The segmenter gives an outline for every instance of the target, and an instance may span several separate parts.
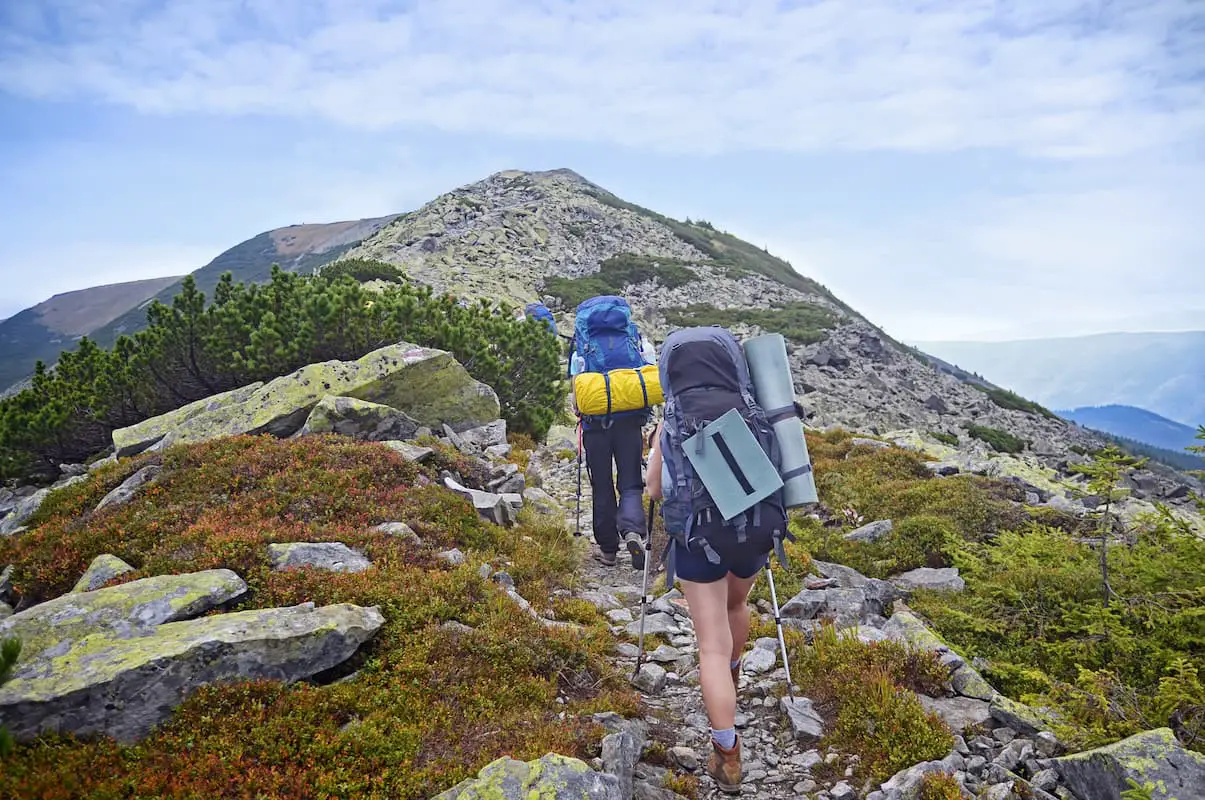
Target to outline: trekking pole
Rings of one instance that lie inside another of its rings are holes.
[[[794,699],[786,645],[784,640],[782,621],[772,572],[768,560],[765,569],[769,584],[774,614],[774,618],[776,623],[778,640],[780,645],[787,679],[787,691],[793,703]]]
[[[643,662],[644,654],[643,648],[645,619],[648,602],[648,590],[649,566],[651,559],[651,536],[653,528],[653,515],[656,501],[649,499],[646,526],[646,537],[643,545],[645,553],[643,575],[639,632],[638,655],[635,668],[633,674],[633,678],[638,674]]]
[[[576,524],[575,537],[581,537],[581,505],[582,483],[582,431],[581,422],[579,418],[578,427],[577,478],[576,507]]]

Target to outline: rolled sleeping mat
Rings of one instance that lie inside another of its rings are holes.
[[[781,334],[771,333],[744,340],[743,347],[757,401],[765,411],[774,429],[780,450],[784,505],[788,508],[819,502],[802,423],[795,410],[794,386],[784,338]]]
[[[573,390],[579,412],[588,416],[604,416],[608,414],[646,409],[664,402],[657,366],[646,365],[640,368],[620,368],[605,373],[593,372],[581,372],[573,378]]]

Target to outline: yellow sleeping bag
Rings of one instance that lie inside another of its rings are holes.
[[[574,377],[573,386],[577,406],[580,413],[589,416],[602,416],[610,413],[639,410],[663,403],[664,399],[660,384],[657,366],[647,365],[638,369],[632,368],[617,369],[606,373],[588,372],[580,373]]]

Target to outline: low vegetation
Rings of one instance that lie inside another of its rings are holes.
[[[564,307],[573,308],[585,300],[597,295],[623,294],[626,287],[654,280],[663,287],[671,289],[682,286],[696,279],[696,274],[686,263],[673,258],[644,256],[626,253],[602,261],[598,272],[575,278],[551,277],[547,279],[543,288],[544,293],[558,298]]]
[[[985,658],[984,676],[1006,695],[1049,710],[1059,735],[1074,746],[1097,746],[1150,728],[1170,725],[1186,745],[1205,753],[1205,685],[1198,666],[1205,660],[1205,573],[1205,543],[1188,525],[1165,510],[1141,519],[1102,549],[1101,531],[1116,537],[1120,521],[1067,516],[1054,526],[1048,509],[1023,507],[1019,488],[1007,481],[973,476],[933,477],[913,453],[897,448],[877,449],[853,448],[850,433],[839,430],[807,435],[821,495],[832,522],[799,515],[792,522],[796,548],[816,559],[843,563],[880,579],[917,566],[956,566],[967,585],[962,593],[917,592],[909,602],[962,656]],[[878,542],[847,541],[844,532],[877,518],[894,520],[894,530]],[[807,555],[775,574],[780,587],[807,573]],[[1095,469],[1092,479],[1116,485],[1121,470]],[[1098,485],[1102,498],[1110,488]]]
[[[450,351],[474,377],[497,391],[509,429],[542,437],[564,402],[557,341],[538,320],[515,319],[509,309],[480,301],[467,307],[422,285],[393,285],[380,292],[369,291],[350,275],[306,277],[275,268],[268,284],[236,284],[226,273],[208,304],[190,275],[169,307],[157,301],[147,309],[149,327],[133,336],[119,338],[112,350],[103,350],[86,337],[51,370],[40,363],[29,388],[0,402],[0,477],[55,471],[58,464],[83,462],[109,447],[112,431],[220,392],[283,375],[307,364],[333,359],[350,360],[400,340]]]
[[[1057,415],[1040,404],[1025,398],[1011,391],[995,387],[990,387],[974,382],[967,382],[968,385],[986,394],[991,401],[998,406],[1005,409],[1021,411],[1026,413],[1038,415],[1051,419],[1060,419]]]
[[[939,442],[952,447],[959,445],[959,437],[952,433],[937,431],[928,431],[929,435]]]
[[[28,534],[0,543],[0,561],[15,563],[14,590],[32,602],[66,591],[95,555],[111,552],[137,568],[117,583],[157,574],[223,567],[235,570],[250,587],[235,609],[346,602],[379,606],[387,623],[362,650],[352,680],[324,685],[249,681],[205,688],[190,697],[166,724],[136,745],[49,735],[15,749],[0,771],[0,796],[19,798],[206,797],[255,798],[312,797],[427,798],[476,773],[483,765],[505,753],[525,761],[555,751],[588,759],[596,756],[603,731],[590,718],[595,711],[636,712],[636,697],[605,659],[612,640],[604,618],[590,606],[549,598],[571,580],[579,554],[563,525],[524,513],[518,526],[509,530],[481,521],[468,502],[433,484],[421,485],[420,474],[456,464],[452,452],[437,466],[418,468],[384,446],[321,436],[288,441],[243,436],[148,454],[99,470],[89,480],[50,495]],[[364,551],[374,566],[362,573],[333,573],[311,569],[273,572],[267,560],[266,544],[290,541],[340,541]],[[577,629],[549,629],[525,614],[493,583],[476,572],[483,561],[504,567],[534,606],[583,625]],[[125,506],[91,512],[102,496],[134,471],[156,459],[163,461],[162,479]],[[421,546],[372,530],[384,521],[406,521],[423,541]],[[469,563],[453,569],[434,556],[451,546],[466,552]],[[463,634],[440,627],[451,619],[474,629]]]
[[[760,274],[800,291],[825,297],[852,314],[851,309],[835,297],[826,287],[796,271],[788,262],[770,254],[766,249],[756,247],[729,234],[718,231],[707,221],[679,221],[626,201],[604,190],[591,190],[592,197],[609,206],[636,213],[665,225],[681,240],[711,259],[714,265],[725,270],[730,277],[737,278],[750,273]]]
[[[808,344],[824,340],[829,330],[835,328],[838,322],[838,316],[828,309],[813,303],[796,301],[769,308],[750,308],[746,307],[722,309],[707,303],[701,303],[679,308],[669,308],[665,310],[666,319],[670,324],[683,327],[694,326],[719,325],[727,327],[738,325],[749,325],[780,333],[789,340],[798,344]]]
[[[348,259],[330,263],[322,268],[320,273],[327,281],[334,281],[344,276],[348,276],[360,283],[378,280],[390,282],[401,283],[406,280],[406,275],[396,266],[380,261],[360,259]]]
[[[994,451],[1013,454],[1022,452],[1026,447],[1028,443],[1024,440],[1004,430],[968,423],[963,424],[970,437],[986,442]]]

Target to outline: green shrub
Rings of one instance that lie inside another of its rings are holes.
[[[628,286],[655,280],[664,288],[676,288],[695,280],[697,276],[687,263],[672,258],[643,256],[629,253],[624,253],[602,261],[598,272],[576,278],[550,277],[544,282],[543,293],[557,297],[566,308],[572,308],[589,298],[598,295],[623,294]]]
[[[999,388],[990,388],[974,382],[969,382],[968,385],[984,393],[996,405],[1005,409],[1021,411],[1026,413],[1039,415],[1052,419],[1060,419],[1058,416],[1040,404],[1022,397],[1011,391]]]
[[[1005,453],[1018,453],[1025,449],[1028,443],[1022,439],[1002,430],[966,422],[965,427],[971,437],[985,442],[995,451]]]
[[[768,331],[780,333],[787,339],[800,344],[807,344],[823,340],[838,321],[838,316],[828,309],[810,302],[789,302],[770,309],[752,308],[720,309],[706,303],[693,304],[689,306],[665,309],[666,319],[670,324],[683,327],[696,326],[719,325],[727,327],[738,324],[753,325]]]
[[[368,291],[350,276],[309,278],[276,268],[267,284],[234,284],[228,272],[219,282],[209,305],[189,275],[170,307],[155,301],[147,311],[149,327],[132,337],[120,337],[112,350],[104,350],[84,337],[76,350],[63,353],[54,371],[39,363],[29,388],[0,401],[0,468],[10,475],[56,471],[57,464],[83,462],[110,445],[112,431],[226,390],[284,375],[306,364],[334,359],[350,360],[400,340],[450,351],[472,376],[497,391],[509,429],[542,438],[563,404],[566,390],[561,379],[558,342],[538,320],[516,320],[509,309],[481,301],[464,309],[450,295],[435,295],[425,286],[393,285],[380,292]]]
[[[959,439],[957,435],[950,433],[938,431],[929,431],[929,434],[937,441],[952,447],[959,445]]]
[[[830,731],[821,744],[835,746],[841,753],[858,756],[855,774],[874,783],[882,782],[899,770],[919,762],[944,757],[953,745],[953,735],[938,716],[923,709],[915,692],[939,694],[947,672],[933,653],[892,641],[862,643],[851,633],[839,635],[827,624],[816,635],[812,647],[802,647],[792,655],[792,676],[822,715]]]
[[[918,592],[911,603],[928,618],[943,637],[964,652],[983,656],[990,663],[984,675],[1005,694],[1052,706],[1066,722],[1065,737],[1080,744],[1101,744],[1145,729],[1169,724],[1171,718],[1194,719],[1205,705],[1198,678],[1183,667],[1205,659],[1205,635],[1200,610],[1205,604],[1205,579],[1198,566],[1205,561],[1205,542],[1166,516],[1145,521],[1131,547],[1111,547],[1107,552],[1110,582],[1117,596],[1107,604],[1102,602],[1099,552],[1063,531],[1038,524],[1002,533],[996,541],[960,549],[953,559],[967,583],[967,591],[958,594]],[[1193,746],[1203,750],[1205,744],[1199,738]]]
[[[851,566],[869,577],[882,578],[920,567],[943,567],[949,565],[951,552],[958,547],[958,534],[953,524],[945,518],[931,515],[906,517],[893,527],[892,531],[877,541],[852,541],[844,538],[845,530],[825,527],[815,520],[807,517],[797,517],[791,521],[791,530],[797,538],[797,545],[817,559]]]
[[[406,281],[406,276],[404,272],[394,265],[379,261],[360,259],[349,259],[331,263],[323,267],[319,274],[321,278],[330,281],[335,281],[346,276],[362,283],[377,280],[400,283]]]
[[[21,640],[16,637],[6,637],[0,640],[0,687],[10,678],[22,648]],[[11,735],[4,726],[0,726],[0,760],[8,757],[11,753],[15,743]]]
[[[941,772],[932,772],[924,775],[920,789],[919,800],[962,800],[963,796],[960,784],[954,776],[949,773]]]

